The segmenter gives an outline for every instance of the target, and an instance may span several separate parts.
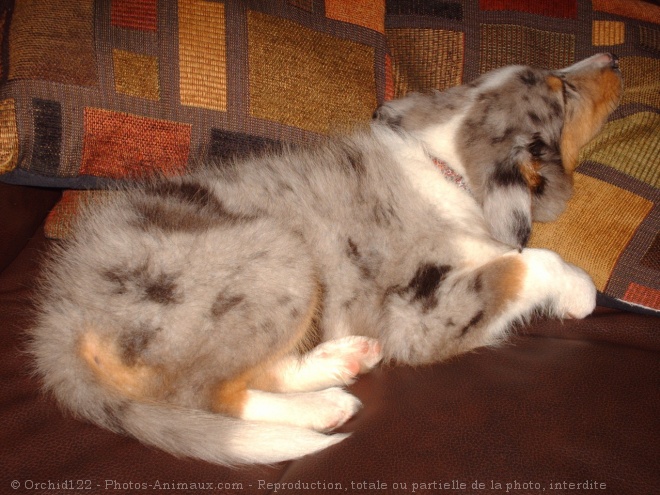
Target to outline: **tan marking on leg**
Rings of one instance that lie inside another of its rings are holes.
[[[287,346],[283,347],[281,352],[265,363],[253,374],[249,383],[249,388],[265,391],[278,392],[282,391],[282,385],[279,381],[280,376],[274,369],[279,361],[288,356],[294,355],[299,356],[309,351],[319,343],[320,336],[318,326],[322,310],[323,296],[323,288],[321,284],[317,282],[316,289],[311,299],[306,312],[300,320],[296,331],[292,340]]]
[[[224,381],[214,389],[211,405],[211,408],[214,412],[236,417],[241,417],[244,406],[247,399],[247,383],[249,380],[249,374],[245,374],[239,376],[232,380]]]
[[[317,282],[317,287],[312,295],[306,312],[300,319],[293,337],[267,359],[252,368],[229,380],[224,380],[216,385],[211,392],[211,409],[215,412],[231,415],[236,417],[240,417],[247,398],[247,389],[252,389],[273,392],[280,392],[282,386],[279,382],[278,374],[272,371],[278,361],[292,354],[299,354],[301,349],[307,349],[317,338],[317,325],[321,310],[322,298],[322,285]]]
[[[490,297],[488,304],[488,312],[489,316],[499,314],[506,306],[511,301],[516,299],[522,289],[527,269],[523,260],[517,256],[505,256],[497,259],[487,264],[481,268],[481,278]]]
[[[136,399],[143,399],[148,398],[150,386],[154,375],[154,370],[147,366],[139,364],[128,366],[122,362],[113,343],[102,339],[92,330],[87,332],[81,337],[79,345],[79,353],[95,375],[105,386],[112,388],[128,397]]]

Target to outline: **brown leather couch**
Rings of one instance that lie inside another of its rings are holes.
[[[522,329],[508,344],[496,349],[484,349],[429,368],[394,367],[377,369],[350,387],[365,406],[342,430],[353,433],[347,440],[317,455],[282,464],[232,469],[174,457],[62,414],[50,398],[40,393],[38,380],[31,376],[28,356],[24,353],[25,331],[32,322],[39,262],[51,243],[43,235],[42,220],[59,195],[58,191],[0,184],[0,347],[1,393],[0,493],[208,493],[210,487],[217,493],[431,493],[597,493],[638,495],[660,493],[660,332],[657,318],[599,308],[592,316],[580,321],[537,321]]]

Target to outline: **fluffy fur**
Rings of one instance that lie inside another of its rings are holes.
[[[511,324],[542,308],[549,316],[583,318],[593,310],[596,290],[587,275],[552,252],[525,248],[533,219],[548,221],[559,215],[571,193],[571,177],[579,148],[592,138],[618,101],[622,86],[615,57],[603,53],[559,72],[510,66],[443,93],[417,94],[380,106],[370,127],[312,150],[290,151],[236,163],[211,165],[184,176],[124,189],[83,214],[72,237],[53,253],[47,266],[38,322],[32,332],[32,352],[45,385],[66,409],[103,427],[132,436],[172,453],[227,464],[280,461],[309,454],[342,440],[346,435],[321,433],[341,425],[359,409],[361,403],[342,388],[382,359],[413,365],[429,364],[503,339]],[[464,177],[469,192],[443,176],[433,159],[443,160]]]

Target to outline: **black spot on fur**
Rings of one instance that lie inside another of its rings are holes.
[[[348,238],[346,252],[346,254],[351,261],[360,271],[362,277],[368,279],[372,278],[372,271],[370,267],[367,259],[362,256],[357,245],[355,243],[351,238]]]
[[[181,302],[181,297],[177,290],[176,278],[170,274],[161,273],[158,277],[146,281],[144,289],[146,297],[150,301],[165,305],[173,304]]]
[[[112,287],[112,293],[116,295],[123,295],[131,292],[141,299],[165,305],[180,303],[182,299],[181,293],[179,293],[175,275],[162,272],[156,275],[150,272],[148,264],[145,262],[132,269],[120,267],[106,269],[100,272],[101,277],[111,283]]]
[[[419,266],[415,274],[409,283],[406,289],[407,292],[413,292],[412,300],[421,302],[423,311],[426,312],[436,307],[438,303],[436,292],[440,284],[451,270],[451,267],[447,265],[441,265],[425,264]]]
[[[498,163],[495,167],[490,182],[491,186],[499,186],[503,187],[520,186],[527,188],[527,184],[522,174],[518,168],[507,161],[507,162]]]
[[[148,230],[154,228],[167,232],[199,232],[207,230],[214,225],[215,219],[209,215],[192,212],[175,206],[158,203],[149,202],[137,204],[135,208],[137,216],[136,226],[144,230]]]
[[[519,75],[520,80],[526,85],[529,86],[533,86],[537,84],[538,84],[539,80],[537,76],[534,72],[530,70],[525,71]]]
[[[525,213],[519,210],[513,210],[513,231],[518,242],[519,247],[523,247],[526,246],[528,241],[531,234],[531,228],[528,217]]]
[[[534,125],[541,125],[543,121],[543,120],[537,113],[533,111],[529,111],[527,114],[530,119]]]
[[[475,326],[479,324],[483,319],[485,315],[483,310],[481,310],[470,320],[466,326],[461,329],[460,336],[463,337]]]
[[[259,216],[234,213],[227,210],[219,203],[212,208],[206,208],[182,207],[178,205],[170,205],[166,203],[152,203],[146,202],[135,205],[138,215],[137,226],[143,229],[156,228],[166,232],[202,232],[222,223],[236,224],[255,220]]]
[[[137,216],[136,225],[143,229],[157,228],[166,232],[197,232],[206,230],[220,223],[236,224],[255,220],[259,215],[231,211],[206,186],[190,181],[165,181],[150,185],[145,188],[146,197],[134,200]]]
[[[161,328],[154,328],[144,325],[137,328],[128,330],[119,339],[118,344],[122,360],[127,366],[134,366],[156,336],[161,330]]]
[[[211,308],[211,314],[214,318],[218,319],[234,308],[240,304],[244,301],[245,297],[244,295],[226,295],[223,291],[217,295],[217,296]]]
[[[477,273],[476,277],[470,282],[469,289],[474,292],[479,293],[483,290],[483,284],[482,275]]]
[[[354,259],[359,259],[359,251],[357,246],[354,241],[350,238],[349,238],[347,242],[347,254],[351,259],[356,260]]]

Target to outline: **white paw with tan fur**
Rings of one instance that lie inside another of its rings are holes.
[[[542,249],[525,249],[521,255],[527,264],[527,271],[525,279],[525,292],[528,297],[538,297],[540,303],[546,299],[550,302],[553,313],[562,318],[583,318],[589,315],[594,310],[596,303],[596,287],[588,274],[583,270],[566,262],[557,254],[551,251]]]
[[[347,386],[354,382],[358,374],[367,372],[379,363],[382,358],[380,344],[374,339],[358,336],[350,336],[325,342],[313,349],[301,358],[281,362],[275,370],[278,376],[279,385],[281,390],[291,392],[320,390],[336,386]]]

